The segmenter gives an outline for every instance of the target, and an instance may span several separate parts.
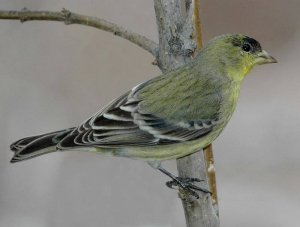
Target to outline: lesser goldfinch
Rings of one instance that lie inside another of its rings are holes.
[[[227,34],[212,39],[198,54],[193,61],[183,66],[138,85],[128,92],[113,101],[78,127],[26,138],[19,140],[11,145],[11,149],[15,154],[10,162],[16,162],[32,158],[40,155],[59,150],[82,150],[110,154],[114,156],[126,157],[145,160],[152,165],[169,176],[185,189],[208,192],[191,184],[192,179],[183,181],[174,176],[161,167],[160,161],[179,158],[191,154],[212,143],[222,131],[233,114],[237,102],[242,81],[254,66],[269,63],[276,63],[275,59],[262,49],[258,41],[245,35],[237,34]]]

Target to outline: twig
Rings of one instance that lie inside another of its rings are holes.
[[[206,166],[207,170],[209,187],[212,194],[212,202],[217,214],[218,215],[219,215],[218,198],[217,193],[216,176],[216,172],[214,162],[214,158],[213,153],[212,144],[211,144],[204,149],[203,149]]]
[[[124,28],[121,26],[96,17],[88,16],[75,13],[71,12],[68,10],[64,9],[60,12],[42,11],[30,11],[25,8],[20,11],[8,11],[0,10],[0,19],[19,20],[23,23],[23,22],[36,20],[53,21],[59,21],[63,22],[67,25],[75,24],[79,24],[94,27],[105,31],[110,32],[117,36],[121,37],[137,45],[145,50],[149,52],[155,57],[157,57],[158,47],[156,43],[149,39],[141,35]]]
[[[214,159],[212,146],[210,143],[210,145],[203,149],[205,162],[206,164],[208,179],[209,186],[210,190],[212,193],[212,202],[217,214],[219,214],[218,201],[217,191],[216,180],[216,172],[214,164]],[[200,4],[199,0],[195,0],[194,3],[195,7],[194,8],[194,17],[195,35],[194,39],[196,40],[197,46],[197,50],[201,49],[203,46],[202,34],[202,30],[200,14]]]
[[[199,0],[195,0],[194,3],[194,19],[195,35],[194,39],[196,40],[197,45],[197,49],[201,49],[203,47],[202,32],[201,22],[200,13],[200,5]]]

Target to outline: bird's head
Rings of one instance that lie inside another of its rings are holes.
[[[229,34],[225,35],[219,36],[211,40],[208,44],[204,49],[205,55],[213,62],[224,71],[225,71],[228,76],[235,80],[240,81],[244,78],[247,73],[249,73],[254,66],[259,65],[271,63],[277,63],[276,59],[263,50],[259,42],[254,39],[244,35],[238,34]]]

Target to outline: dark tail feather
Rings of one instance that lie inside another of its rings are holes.
[[[76,128],[69,128],[71,129],[67,129],[59,131],[31,137],[27,137],[17,141],[10,146],[10,149],[15,153],[12,159],[11,158],[11,163],[13,163],[29,159],[48,153],[56,151],[56,145],[64,138]]]

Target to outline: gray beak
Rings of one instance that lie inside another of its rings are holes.
[[[259,65],[264,64],[273,63],[277,63],[277,60],[266,52],[267,51],[263,50],[257,55],[256,61],[255,59],[255,63]]]

